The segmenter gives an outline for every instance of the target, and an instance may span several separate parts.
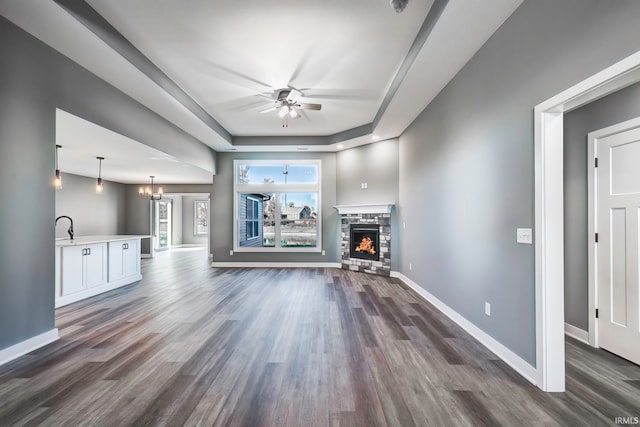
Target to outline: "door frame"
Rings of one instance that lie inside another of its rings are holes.
[[[598,141],[604,138],[638,128],[640,127],[640,117],[638,117],[588,133],[588,153],[587,157],[588,167],[588,236],[594,236],[596,232],[597,216],[597,169],[595,166],[595,161]],[[595,311],[598,306],[598,274],[597,264],[598,258],[597,245],[594,238],[588,237],[590,243],[588,247],[588,305],[589,309],[588,340],[589,345],[599,348],[598,335],[598,321],[595,317]]]
[[[536,324],[536,382],[538,387],[547,392],[563,392],[565,388],[564,311],[564,222],[563,144],[563,114],[632,84],[640,81],[640,50],[622,60],[535,106],[534,111],[534,158],[535,180],[535,290]]]

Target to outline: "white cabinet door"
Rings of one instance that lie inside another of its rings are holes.
[[[106,252],[107,248],[105,243],[104,243],[87,246],[88,251],[84,258],[85,258],[85,283],[87,288],[92,287],[99,286],[106,283]]]
[[[138,240],[130,240],[126,242],[125,241],[126,247],[123,252],[124,276],[126,277],[134,275],[139,274],[140,251],[138,246],[140,241]]]
[[[62,269],[61,274],[62,278],[61,285],[61,294],[64,296],[80,291],[84,289],[84,269],[83,265],[84,261],[84,247],[80,246],[69,246],[62,249]]]
[[[109,282],[113,282],[119,280],[124,277],[124,249],[125,245],[124,242],[117,241],[115,242],[108,242],[108,257],[109,255],[108,264],[108,278]]]

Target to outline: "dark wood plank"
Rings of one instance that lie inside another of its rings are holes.
[[[498,427],[501,425],[491,413],[487,407],[481,402],[474,392],[467,391],[456,390],[452,392],[467,413],[470,420],[475,426]]]
[[[0,425],[234,425],[323,426],[452,425],[613,425],[615,416],[637,416],[640,412],[640,368],[614,355],[567,339],[567,392],[549,395],[540,391],[432,306],[396,279],[336,269],[235,268],[211,269],[205,250],[175,251],[160,253],[156,258],[142,261],[143,281],[56,310],[56,322],[63,338],[0,368]]]

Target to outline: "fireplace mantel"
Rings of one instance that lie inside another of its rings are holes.
[[[392,208],[395,204],[354,204],[352,205],[335,205],[334,208],[337,209],[340,215],[361,214],[390,214]]]

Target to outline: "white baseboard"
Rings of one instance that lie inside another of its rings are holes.
[[[46,345],[59,339],[58,328],[53,329],[21,342],[0,351],[0,366],[5,364],[21,356]]]
[[[589,336],[588,332],[572,325],[565,323],[565,335],[569,336],[579,341],[589,345]]]
[[[419,295],[432,304],[476,339],[482,344],[494,353],[532,384],[536,385],[537,372],[535,367],[534,367],[519,356],[462,316],[454,310],[400,272],[391,271],[391,276],[401,280]]]
[[[142,280],[142,274],[137,274],[135,275],[126,277],[116,281],[107,283],[103,285],[89,288],[82,291],[76,292],[68,295],[57,297],[55,301],[55,308],[57,308],[109,291]]]
[[[326,263],[318,262],[314,263],[292,262],[211,262],[211,267],[225,267],[248,268],[270,268],[268,267],[277,268],[341,268],[341,263]]]

